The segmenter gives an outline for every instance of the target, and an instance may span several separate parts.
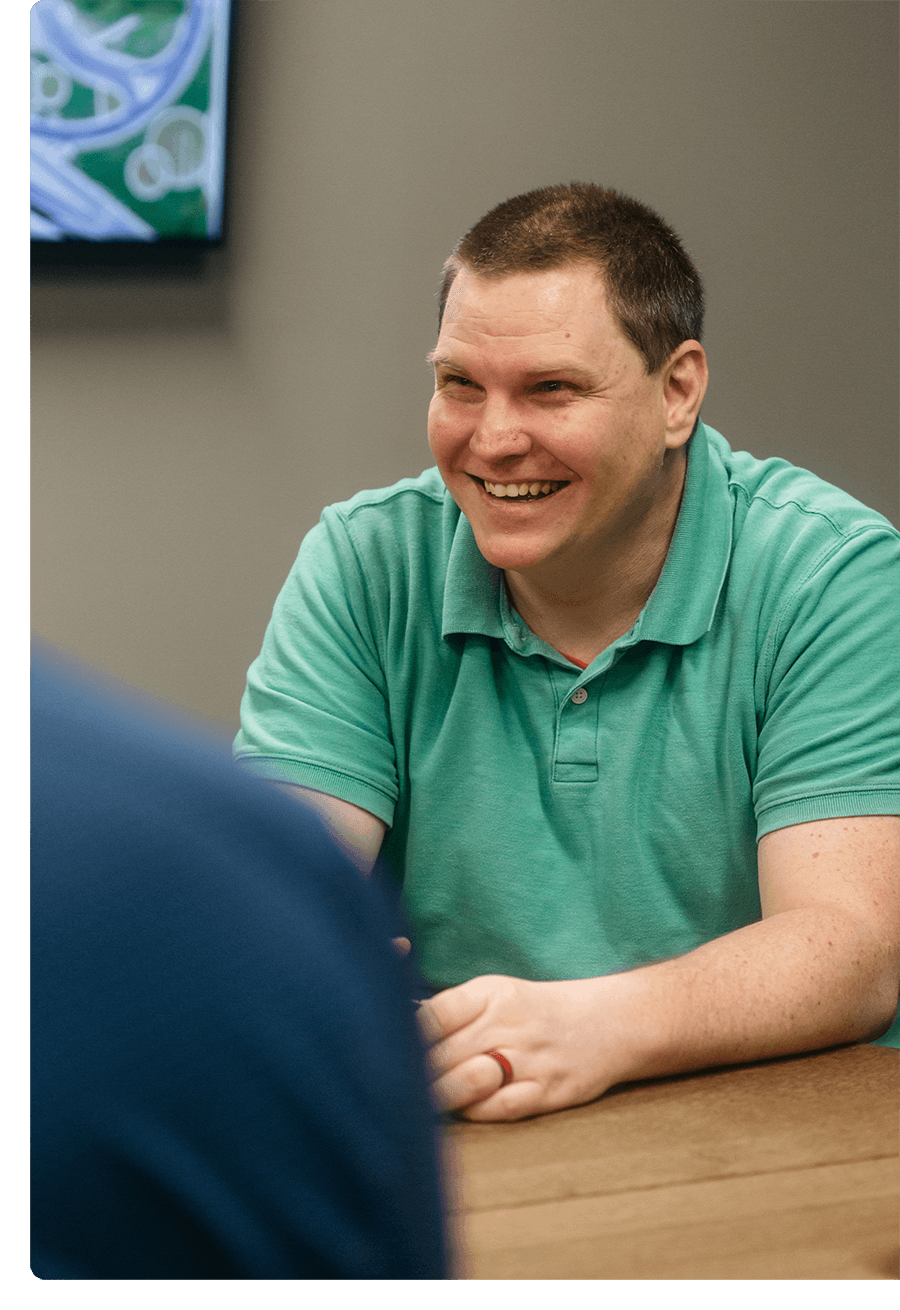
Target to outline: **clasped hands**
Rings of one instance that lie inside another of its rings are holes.
[[[599,978],[567,981],[533,982],[506,976],[485,975],[440,992],[418,1007],[419,1028],[427,1044],[433,1096],[439,1109],[458,1112],[471,1121],[515,1120],[592,1101],[625,1075],[614,1023],[604,1030],[603,1001],[611,979]],[[513,1079],[505,1085],[502,1065],[485,1052],[497,1051],[512,1065]]]

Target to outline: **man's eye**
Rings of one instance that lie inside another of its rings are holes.
[[[457,375],[450,375],[445,380],[446,383],[469,387],[473,385],[470,379]]]
[[[560,380],[547,380],[539,384],[538,389],[540,391],[553,393],[561,391],[572,385]]]

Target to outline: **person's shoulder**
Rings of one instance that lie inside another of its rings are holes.
[[[162,752],[215,766],[226,762],[225,737],[217,738],[213,726],[179,712],[175,707],[60,650],[35,640],[31,664],[31,723],[33,736],[42,744],[81,741],[83,750],[90,749],[99,759],[124,754],[146,762],[150,773],[158,766],[156,756]],[[59,754],[70,766],[74,760],[62,749]]]
[[[337,515],[346,520],[357,520],[372,515],[397,521],[420,518],[433,512],[435,508],[442,510],[450,498],[437,467],[427,469],[416,477],[405,477],[391,485],[376,489],[361,490],[347,500],[330,505],[325,512]]]
[[[46,831],[74,821],[81,832],[98,838],[120,828],[157,832],[162,813],[171,832],[187,821],[214,827],[227,817],[276,824],[288,815],[290,826],[310,830],[320,827],[317,816],[235,766],[225,735],[209,724],[39,641],[33,649],[31,679],[31,743],[32,801]]]
[[[362,906],[371,924],[381,924],[386,941],[390,925],[382,897],[338,848],[317,810],[237,766],[224,739],[204,723],[51,648],[37,645],[32,660],[31,780],[34,878],[44,889],[60,885],[80,866],[92,869],[91,887],[115,875],[158,887],[161,898],[179,895],[173,884],[189,869],[191,880],[222,906],[222,922],[233,922],[234,896],[261,907],[267,896],[280,898],[284,905],[324,914],[335,939],[347,936],[344,925]]]
[[[348,500],[328,506],[323,512],[320,525],[334,549],[341,555],[348,540],[358,559],[375,568],[379,574],[395,576],[397,570],[404,571],[411,560],[423,561],[442,571],[461,513],[449,493],[437,469],[431,467],[417,477],[405,478],[385,488],[360,491]]]
[[[865,534],[874,534],[900,542],[900,532],[888,519],[847,492],[810,471],[779,457],[758,458],[746,450],[733,450],[719,433],[707,428],[710,443],[726,470],[735,506],[735,524],[746,544],[773,545],[782,538],[796,542],[799,537],[811,547],[837,546]]]

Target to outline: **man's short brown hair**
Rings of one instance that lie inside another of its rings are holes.
[[[649,375],[658,372],[676,347],[686,340],[701,340],[704,304],[701,278],[674,231],[651,209],[630,197],[595,184],[573,182],[531,191],[503,202],[483,217],[462,239],[444,266],[439,315],[442,319],[450,287],[462,267],[477,276],[498,277],[515,273],[542,271],[585,262],[594,263],[601,271],[611,310],[625,335],[642,354]]]

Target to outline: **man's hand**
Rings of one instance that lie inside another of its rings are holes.
[[[429,1057],[435,1101],[442,1110],[459,1110],[469,1120],[515,1120],[587,1102],[599,1096],[623,1076],[612,1052],[621,1050],[622,1034],[605,1032],[602,1021],[604,992],[616,986],[610,978],[535,983],[512,977],[485,975],[441,992],[420,1006],[418,1016],[421,1030],[430,1047]],[[504,1075],[500,1063],[485,1053],[495,1049],[511,1063],[513,1080],[502,1087]]]
[[[420,1024],[429,1045],[436,1101],[443,1109],[460,1110],[471,1120],[513,1120],[591,1101],[617,1082],[672,1075],[717,1065],[761,1060],[850,1042],[871,1041],[890,1026],[897,1004],[900,901],[896,872],[900,862],[900,821],[894,816],[813,821],[769,834],[760,841],[760,887],[763,918],[670,960],[600,978],[540,983],[489,974],[441,992],[419,1008]],[[511,1064],[514,1080],[503,1087],[503,1069],[489,1051],[496,1050]]]

